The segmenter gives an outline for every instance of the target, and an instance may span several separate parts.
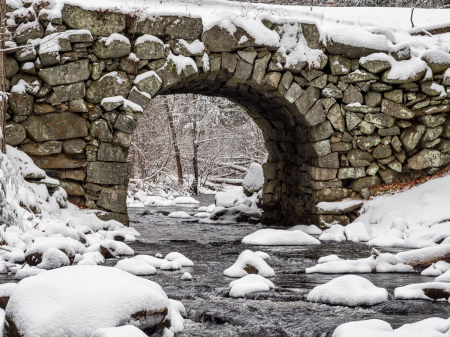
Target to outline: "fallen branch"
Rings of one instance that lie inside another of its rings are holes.
[[[208,178],[209,181],[214,183],[229,184],[229,185],[242,186],[243,182],[243,179],[239,179],[223,178]]]

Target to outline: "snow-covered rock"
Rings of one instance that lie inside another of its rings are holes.
[[[243,244],[256,245],[267,245],[271,246],[292,245],[316,245],[320,244],[320,241],[302,231],[297,230],[293,231],[287,230],[265,229],[261,229],[243,238],[242,241]]]
[[[388,253],[381,253],[374,248],[370,257],[364,259],[348,260],[337,259],[334,255],[330,262],[326,262],[321,261],[315,266],[305,269],[305,273],[317,273],[340,274],[363,273],[370,273],[375,272],[379,273],[390,272],[400,273],[405,272],[413,272],[413,267],[409,265],[402,263],[402,260],[396,255]]]
[[[252,163],[243,181],[243,187],[244,191],[247,196],[251,196],[253,193],[257,192],[262,189],[264,183],[264,179],[263,170],[261,165],[257,163]]]
[[[183,211],[177,211],[169,214],[168,217],[175,218],[185,219],[189,219],[192,217],[189,214]]]
[[[450,296],[450,283],[438,282],[429,282],[427,283],[411,284],[401,287],[395,288],[394,295],[396,299],[411,300],[415,299],[434,300],[448,300]]]
[[[58,268],[64,266],[68,266],[70,263],[68,256],[65,253],[58,249],[54,248],[50,248],[45,251],[42,258],[42,262],[36,266],[39,268],[44,269],[53,269]]]
[[[164,260],[162,264],[160,265],[160,269],[163,270],[178,270],[182,268],[182,267],[181,263],[174,261],[172,261]]]
[[[318,286],[309,292],[307,299],[310,301],[315,302],[326,303],[336,305],[356,306],[365,305],[374,305],[388,300],[388,293],[386,289],[376,287],[368,280],[362,277],[354,275],[347,275],[338,277],[324,284]]]
[[[131,258],[134,259],[138,259],[143,261],[156,268],[160,268],[162,264],[166,261],[165,259],[159,258],[147,255],[137,255]]]
[[[393,329],[390,324],[384,321],[376,319],[357,321],[345,323],[336,328],[332,336],[333,337],[396,337],[401,337],[405,336],[412,337],[418,337],[447,336],[450,329],[450,321],[440,318],[435,317],[433,318],[429,318],[416,322],[410,324],[406,324],[397,329]]]
[[[130,273],[134,275],[141,276],[143,276],[152,275],[156,273],[156,268],[153,266],[141,260],[137,259],[129,259],[125,258],[125,259],[118,261],[118,263],[114,266],[117,268]]]
[[[184,280],[192,280],[192,278],[193,278],[191,274],[187,272],[186,272],[182,275],[181,279]]]
[[[87,252],[99,252],[106,258],[110,258],[123,255],[127,256],[134,255],[134,251],[128,245],[123,242],[116,241],[112,240],[106,240],[101,241],[101,243],[97,243],[93,244],[89,247],[88,246]]]
[[[229,294],[232,297],[244,297],[249,294],[256,292],[268,291],[275,288],[274,284],[269,280],[259,275],[251,274],[253,275],[248,275],[241,278],[237,280],[231,282],[229,286],[231,288]]]
[[[439,276],[445,273],[449,270],[450,270],[450,264],[444,261],[439,261],[435,263],[434,263],[429,267],[421,272],[422,277],[423,276]],[[446,276],[441,279],[445,279],[449,276]],[[448,275],[450,276],[450,272]],[[449,280],[450,282],[450,277]],[[448,281],[443,281],[446,282]]]
[[[310,235],[318,235],[322,234],[323,231],[321,229],[314,225],[296,225],[296,226],[289,228],[290,231],[299,230],[304,232]]]
[[[249,274],[257,274],[264,277],[271,277],[275,276],[274,270],[257,254],[249,250],[246,250],[240,254],[237,260],[230,268],[226,269],[223,273],[225,276],[232,277],[243,277]]]
[[[22,337],[57,337],[74,335],[79,336],[90,336],[98,329],[130,324],[137,326],[141,329],[153,327],[168,317],[163,313],[170,308],[169,300],[159,285],[151,281],[135,276],[116,268],[97,266],[75,266],[56,269],[25,279],[20,282],[11,296],[5,313],[19,330]],[[148,318],[139,313],[149,312]]]

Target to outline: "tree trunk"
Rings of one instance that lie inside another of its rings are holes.
[[[6,136],[5,132],[6,126],[6,98],[6,54],[4,50],[5,48],[5,42],[6,34],[5,36],[6,29],[5,25],[6,9],[6,0],[0,0],[0,32],[2,33],[2,37],[0,39],[0,97],[0,131],[1,129],[0,139],[1,145],[0,143],[2,153],[6,153]]]
[[[176,133],[173,120],[173,115],[168,103],[166,101],[166,108],[168,116],[169,123],[172,136],[172,144],[174,149],[177,168],[178,176],[178,184],[182,185],[183,183],[183,176],[181,160],[181,154],[179,146],[178,146]]]
[[[197,126],[196,121],[194,118],[193,125],[193,165],[194,175],[193,190],[195,195],[198,195],[199,176],[198,167],[198,151],[197,130]]]

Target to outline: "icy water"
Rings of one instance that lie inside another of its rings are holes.
[[[246,235],[264,227],[260,225],[241,224],[237,225],[208,225],[166,217],[170,212],[182,210],[194,215],[199,205],[193,207],[173,207],[161,208],[151,207],[130,209],[129,213],[132,227],[136,228],[141,234],[140,241],[130,244],[137,254],[155,255],[157,253],[165,254],[175,251],[182,253],[195,262],[195,266],[172,272],[160,272],[147,278],[160,283],[170,298],[182,301],[187,310],[185,331],[178,336],[202,336],[279,337],[283,336],[330,337],[337,326],[347,321],[377,318],[387,321],[395,327],[430,317],[448,318],[450,314],[450,305],[445,302],[392,300],[395,287],[413,283],[430,282],[434,278],[421,276],[420,272],[405,274],[360,274],[379,287],[386,288],[390,295],[390,301],[376,306],[352,308],[311,303],[306,301],[306,296],[311,289],[341,275],[304,274],[305,268],[315,265],[319,257],[335,254],[343,258],[361,258],[370,256],[370,248],[364,244],[347,243],[323,243],[319,246],[299,247],[269,247],[244,245],[239,242]],[[246,249],[259,250],[270,253],[269,265],[275,270],[276,276],[270,280],[277,286],[276,291],[254,294],[245,299],[236,299],[228,297],[228,284],[235,279],[223,276],[222,272],[234,263],[240,253]],[[197,196],[201,207],[213,203],[214,196],[210,195]],[[195,278],[191,281],[184,281],[180,278],[186,270]],[[397,252],[401,250],[390,249],[382,252]],[[116,261],[108,261],[108,265],[114,265]]]

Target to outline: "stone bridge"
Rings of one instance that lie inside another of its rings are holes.
[[[23,150],[52,177],[57,178],[68,193],[71,201],[89,208],[108,211],[99,217],[128,222],[126,200],[131,164],[126,161],[133,134],[140,117],[155,96],[164,94],[192,93],[225,97],[241,106],[262,130],[269,156],[264,168],[265,177],[263,203],[265,224],[330,223],[334,220],[347,225],[352,215],[317,209],[316,204],[323,201],[335,201],[350,197],[369,198],[375,185],[413,180],[433,174],[450,162],[449,78],[444,73],[450,66],[449,53],[432,47],[417,51],[412,43],[396,43],[393,32],[384,28],[359,29],[338,25],[326,33],[318,21],[294,16],[280,16],[264,13],[251,18],[242,15],[220,14],[217,19],[208,21],[196,14],[153,14],[149,8],[145,14],[122,10],[90,10],[58,0],[54,3],[36,1],[20,7],[8,5],[9,48],[20,47],[7,52],[7,86],[10,93],[8,104],[7,143]],[[409,31],[410,39],[437,39],[450,31],[447,26]]]

